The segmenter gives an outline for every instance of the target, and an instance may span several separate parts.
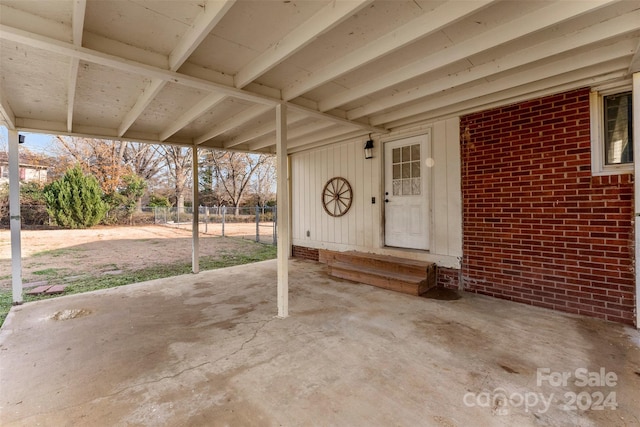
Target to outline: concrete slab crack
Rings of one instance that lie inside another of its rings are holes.
[[[232,357],[240,352],[244,350],[245,346],[251,342],[256,338],[260,331],[261,331],[271,322],[277,319],[274,318],[264,321],[262,325],[256,329],[251,337],[243,342],[239,348],[231,353],[215,360],[214,363],[224,359],[228,359]],[[247,322],[243,324],[254,323],[261,323],[259,322]]]

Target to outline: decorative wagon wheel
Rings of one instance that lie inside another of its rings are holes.
[[[331,216],[338,217],[345,215],[351,206],[353,197],[352,189],[348,181],[341,177],[334,177],[327,182],[322,192],[322,202],[324,210]]]

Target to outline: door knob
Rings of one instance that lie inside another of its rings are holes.
[[[389,203],[389,199],[385,199],[385,203]]]

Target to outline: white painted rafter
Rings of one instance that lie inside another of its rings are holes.
[[[177,45],[172,51],[169,56],[169,69],[176,72],[180,67],[220,21],[231,8],[237,0],[208,0],[204,6],[204,10],[195,21],[193,25],[181,39]]]
[[[84,28],[84,22],[86,7],[86,0],[73,0],[72,32],[73,42],[75,45],[80,46],[82,45],[82,41]]]
[[[232,148],[269,134],[276,131],[274,120],[268,120],[267,122],[261,125],[252,127],[252,128],[233,137],[224,142],[224,148]],[[306,118],[305,116],[297,112],[288,115],[287,120],[288,127]]]
[[[309,144],[317,141],[321,141],[343,135],[352,133],[361,134],[367,134],[362,131],[355,131],[339,126],[327,126],[325,125],[323,129],[312,132],[305,132],[302,136],[289,138],[288,144],[288,148],[293,148]]]
[[[67,96],[67,131],[71,133],[73,125],[73,118],[77,80],[80,60],[76,58],[71,58],[68,81]],[[73,3],[72,26],[72,43],[77,46],[82,46],[82,42],[86,7],[86,0],[74,0]]]
[[[320,131],[324,129],[331,128],[335,128],[336,126],[330,123],[323,121],[312,123],[292,129],[288,131],[289,137],[291,139],[299,138],[306,135]],[[271,138],[267,138],[262,140],[257,141],[249,146],[250,150],[259,150],[271,146],[275,145],[275,140]]]
[[[155,78],[146,86],[142,93],[138,98],[132,109],[128,111],[120,125],[117,132],[118,136],[123,136],[127,131],[144,111],[152,101],[160,92],[163,89],[167,82],[166,80]]]
[[[500,92],[485,95],[441,108],[424,112],[420,114],[388,123],[389,128],[395,130],[430,121],[441,120],[456,116],[460,116],[505,105],[513,104],[537,98],[580,88],[615,82],[619,85],[620,79],[625,78],[626,72],[623,68],[614,72],[606,63],[599,66],[567,75],[560,75],[523,85]]]
[[[219,83],[194,77],[130,60],[121,58],[117,56],[100,52],[82,47],[78,47],[66,42],[59,41],[5,25],[0,25],[0,39],[8,40],[35,48],[45,50],[54,53],[76,58],[122,71],[170,82],[200,90],[209,91],[219,91],[233,97],[253,102],[271,105],[274,105],[280,101],[265,96],[241,90]]]
[[[193,25],[183,36],[168,57],[169,70],[175,72],[181,67],[191,54],[224,16],[234,4],[236,0],[215,1],[211,0],[205,3],[204,11],[196,19]],[[167,81],[156,78],[151,81],[137,100],[133,107],[125,116],[118,129],[118,136],[122,136],[133,124],[165,86]]]
[[[311,108],[303,106],[297,104],[289,103],[289,107],[291,111],[297,111],[305,114],[310,117],[321,119],[328,120],[338,125],[348,125],[352,127],[355,126],[359,127],[369,132],[386,133],[388,132],[385,128],[373,126],[365,123],[360,123],[348,120],[348,119],[320,112]]]
[[[320,111],[327,111],[353,101],[448,65],[516,39],[600,8],[612,2],[614,0],[600,0],[602,1],[566,2],[556,2],[491,29],[471,38],[382,75],[347,90],[338,93],[320,101],[318,105]]]
[[[613,69],[625,68],[636,44],[633,40],[625,40],[614,45],[602,47],[577,55],[571,56],[549,64],[529,68],[524,71],[488,82],[483,83],[448,94],[442,96],[436,99],[430,98],[426,101],[395,110],[391,112],[371,117],[371,124],[383,124],[422,113],[427,110],[433,110],[467,100],[493,93],[507,90],[511,88],[567,73],[571,73],[584,68],[602,64]]]
[[[269,48],[238,72],[235,77],[235,84],[236,88],[242,88],[286,59],[313,41],[319,36],[333,28],[350,17],[358,11],[372,2],[374,0],[333,0],[310,18]]]
[[[560,54],[611,38],[617,37],[638,30],[640,19],[640,10],[623,15],[557,38],[549,40],[533,46],[502,57],[496,60],[435,80],[426,83],[402,92],[368,102],[367,104],[347,112],[347,119],[352,120],[407,103],[487,77]]]
[[[288,145],[288,153],[291,154],[298,152],[312,149],[331,144],[333,144],[347,141],[351,141],[357,138],[367,135],[367,133],[360,131],[343,132],[341,133],[337,133],[333,136],[321,139],[315,139],[311,142],[305,144],[301,144],[298,142]]]
[[[164,141],[184,127],[191,123],[208,110],[224,101],[228,97],[225,95],[216,93],[212,93],[201,100],[175,120],[160,133],[159,136],[160,141]]]
[[[3,119],[6,124],[8,129],[13,130],[16,128],[16,118],[14,113],[0,85],[0,113]]]
[[[628,69],[628,74],[631,75],[635,73],[640,71],[640,42],[638,42],[638,46],[636,48],[634,55],[631,60],[630,65]]]
[[[305,79],[291,85],[283,90],[283,99],[290,100],[318,87],[323,84],[358,68],[362,67],[375,60],[392,53],[418,40],[436,32],[491,4],[497,0],[482,0],[473,2],[448,2],[431,11],[419,16],[406,24],[351,52],[347,55],[315,71]]]
[[[0,39],[11,41],[35,48],[105,66],[165,82],[169,82],[208,92],[218,92],[236,98],[272,107],[282,102],[267,95],[263,95],[229,86],[225,84],[187,75],[131,60],[108,54],[29,32],[6,25],[0,24]],[[374,127],[363,123],[349,121],[343,118],[321,112],[317,110],[295,104],[288,103],[291,110],[301,112],[309,116],[331,121],[340,124],[346,124],[356,128],[361,128],[370,132],[386,133],[386,129]],[[125,136],[119,128],[116,137]]]
[[[227,119],[217,124],[204,134],[198,137],[194,138],[194,144],[199,145],[223,133],[239,126],[265,113],[273,108],[272,106],[259,105],[255,105],[250,107],[242,112]]]

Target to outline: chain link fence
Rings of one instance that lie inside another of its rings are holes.
[[[254,240],[257,242],[275,245],[277,240],[277,231],[276,227],[277,213],[276,207],[267,206],[263,207],[257,206],[251,207],[243,206],[239,207],[219,206],[208,207],[200,206],[198,211],[199,229],[200,233],[218,236],[231,236]],[[169,208],[161,207],[146,207],[142,209],[142,216],[153,216],[153,223],[178,228],[192,230],[193,218],[193,210],[190,206],[180,210],[174,207]]]

